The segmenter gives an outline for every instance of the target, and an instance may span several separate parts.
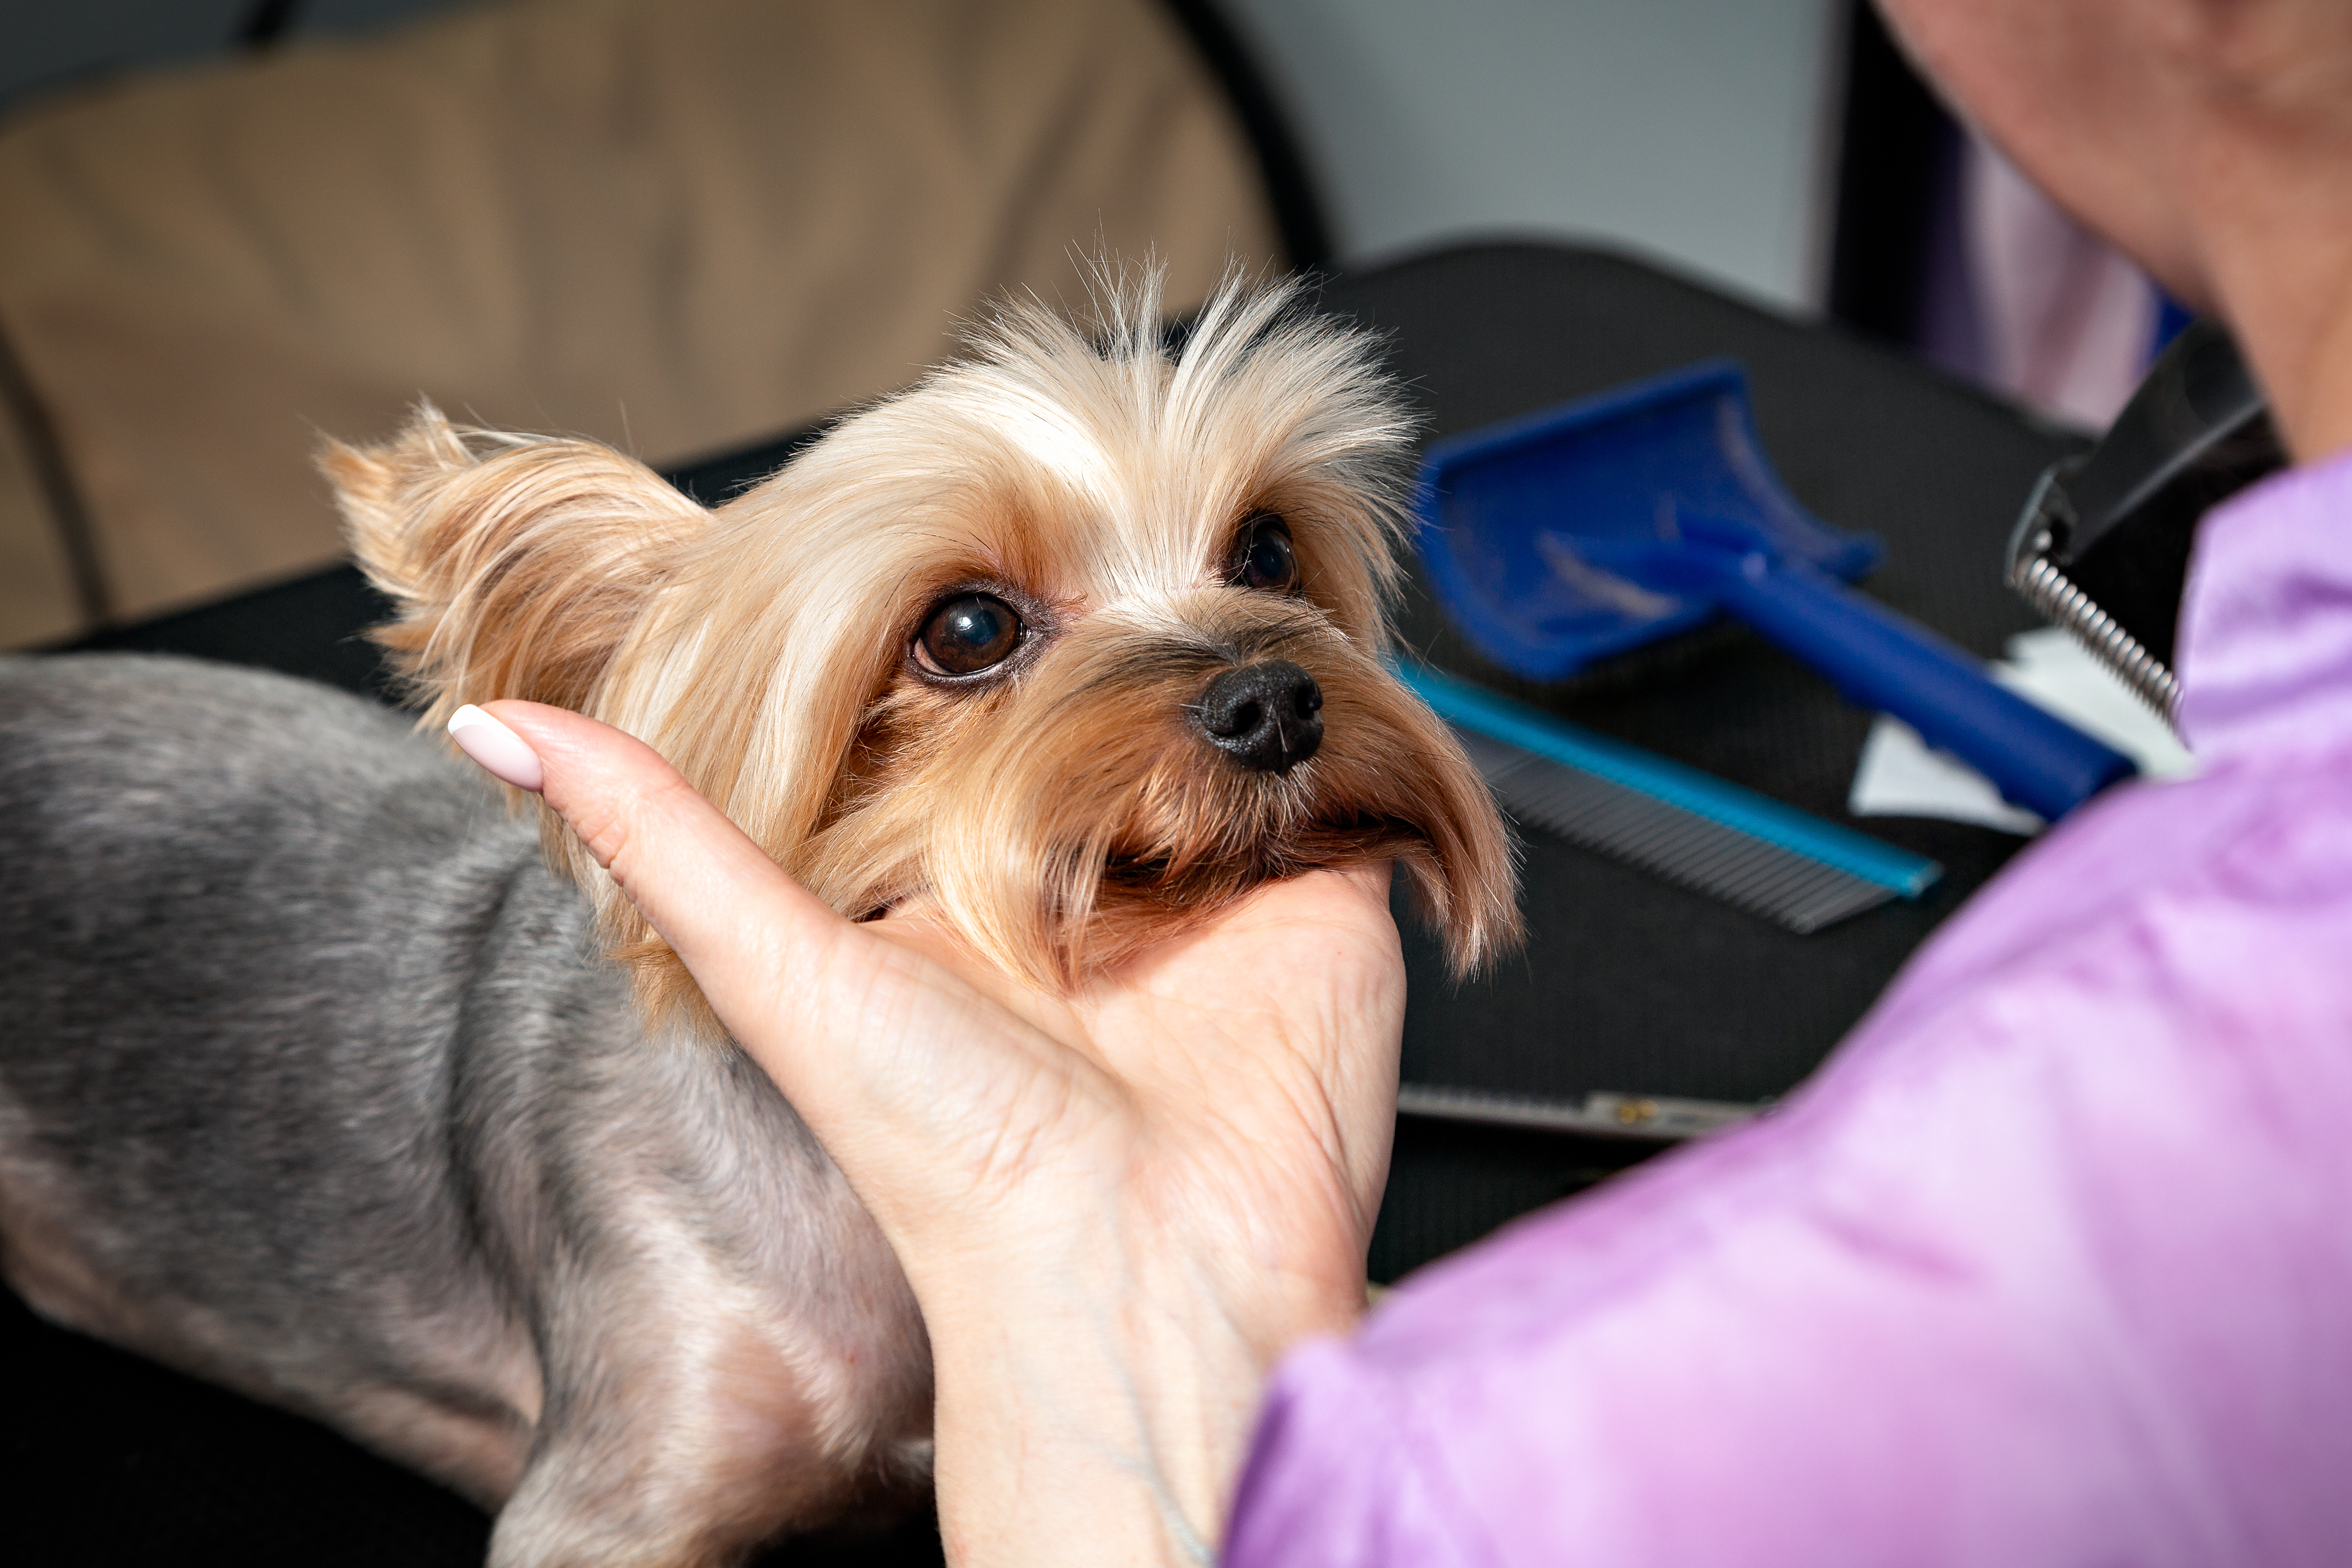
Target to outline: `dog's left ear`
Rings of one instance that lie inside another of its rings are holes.
[[[392,653],[403,679],[428,704],[423,723],[436,727],[462,703],[519,697],[579,710],[588,707],[599,682],[678,550],[703,533],[710,514],[637,462],[593,441],[510,434],[455,426],[427,402],[398,437],[377,446],[325,445],[319,465],[334,487],[354,555],[369,579],[396,604],[398,616],[370,634]]]

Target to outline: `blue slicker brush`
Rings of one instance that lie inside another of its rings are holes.
[[[2136,768],[2128,758],[1995,684],[1974,656],[1847,586],[1876,564],[1882,550],[1874,537],[1837,531],[1805,513],[1780,483],[1755,436],[1744,371],[1735,361],[1713,361],[1433,445],[1423,461],[1420,545],[1435,594],[1475,647],[1497,665],[1532,682],[1550,682],[1727,613],[1832,679],[1854,702],[1894,715],[1987,775],[2007,799],[2053,821]]]

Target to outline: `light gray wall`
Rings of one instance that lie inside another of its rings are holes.
[[[126,66],[163,64],[215,54],[231,44],[255,7],[255,0],[0,0],[0,102],[19,92],[68,82]],[[360,32],[453,4],[458,0],[306,0],[289,32],[294,35]]]
[[[234,34],[251,0],[7,0],[0,5],[0,100],[19,91],[128,64],[159,62],[197,57],[215,51]]]
[[[1805,308],[1821,299],[1838,68],[1832,44],[1845,0],[1218,0],[1284,97],[1325,192],[1343,259],[1369,260],[1471,233],[1514,232],[1614,240],[1777,303]],[[0,0],[0,99],[17,89],[121,63],[203,55],[230,39],[253,0]],[[298,33],[362,30],[451,0],[308,0]]]
[[[1283,96],[1324,191],[1343,260],[1372,259],[1465,234],[1504,231],[1613,240],[1779,304],[1808,308],[1822,300],[1840,71],[1835,47],[1845,11],[1839,0],[1220,0]]]

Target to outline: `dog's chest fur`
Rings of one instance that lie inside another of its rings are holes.
[[[535,839],[477,779],[382,709],[303,682],[181,661],[95,657],[0,660],[0,924],[10,972],[0,999],[0,1260],[34,1306],[70,1324],[322,1418],[505,1511],[494,1562],[558,1561],[592,1538],[609,1561],[702,1561],[919,1473],[929,1407],[928,1356],[909,1292],[878,1233],[787,1104],[740,1053],[643,1037],[623,977],[597,956],[586,901],[543,869]]]

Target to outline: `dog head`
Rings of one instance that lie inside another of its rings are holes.
[[[1223,289],[1175,350],[1164,346],[1154,281],[1109,289],[1101,329],[1091,336],[1035,304],[1010,306],[972,336],[969,356],[844,421],[774,476],[707,510],[632,460],[593,443],[457,429],[428,407],[390,444],[326,453],[359,559],[400,612],[379,633],[437,724],[459,703],[520,696],[581,710],[644,738],[811,890],[853,917],[925,896],[977,953],[1034,983],[1064,986],[1278,876],[1382,856],[1403,863],[1457,970],[1474,969],[1518,936],[1511,848],[1486,787],[1447,730],[1386,668],[1385,599],[1392,591],[1411,425],[1363,336],[1302,312],[1288,289]],[[587,887],[650,1009],[700,1005],[679,963],[551,819],[549,852]]]

